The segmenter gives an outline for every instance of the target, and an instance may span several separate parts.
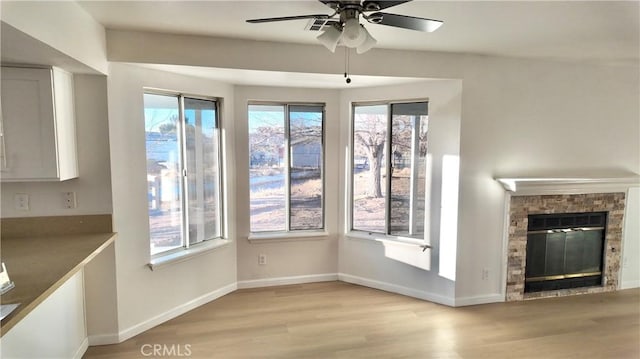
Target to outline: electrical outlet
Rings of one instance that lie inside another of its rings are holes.
[[[483,268],[482,273],[482,280],[488,280],[489,275],[489,271],[488,268]]]
[[[75,208],[77,207],[76,194],[75,192],[63,192],[63,202],[64,208],[71,209]]]
[[[261,265],[266,265],[267,262],[267,258],[265,254],[259,254],[258,260],[258,264]]]
[[[14,205],[15,209],[22,211],[29,211],[29,194],[21,193],[15,193],[14,196]]]

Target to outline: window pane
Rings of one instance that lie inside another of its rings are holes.
[[[289,138],[291,151],[290,170],[290,230],[310,230],[323,228],[323,193],[322,168],[323,164],[322,133],[323,108],[319,106],[289,106]]]
[[[286,201],[285,168],[286,164],[285,149],[285,107],[281,105],[249,105],[248,117],[249,135],[250,177],[250,232],[281,231],[286,231]]]
[[[179,132],[179,102],[177,97],[151,94],[144,94],[144,107],[147,166],[148,201],[151,255],[183,246],[181,202],[180,151]]]
[[[426,159],[427,144],[427,102],[415,103],[391,104],[392,125],[391,148],[391,168],[392,174],[391,179],[390,234],[408,236],[416,238],[424,238],[424,232]]]
[[[386,105],[375,105],[371,106],[354,106],[353,161],[353,184],[352,229],[372,232],[385,233],[385,222],[386,204],[385,200],[386,190],[386,177],[385,152],[388,118]]]
[[[220,193],[218,153],[219,149],[216,110],[216,103],[213,101],[185,98],[184,103],[187,182],[187,196],[189,243],[193,244],[221,236],[220,215]]]

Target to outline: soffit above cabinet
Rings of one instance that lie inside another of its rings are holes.
[[[99,74],[99,73],[80,62],[36,39],[3,22],[0,22],[0,60],[3,65],[13,65],[17,64],[24,65],[51,66],[55,66],[72,73],[93,74]]]

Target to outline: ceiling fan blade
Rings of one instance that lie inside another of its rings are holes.
[[[390,26],[427,32],[431,32],[437,30],[443,23],[443,21],[402,15],[378,12],[369,15],[369,17],[373,23]]]
[[[265,18],[245,20],[248,23],[262,23],[271,22],[284,21],[304,19],[327,19],[331,16],[324,14],[315,14],[313,15],[288,16],[284,17]]]
[[[367,1],[363,1],[362,5],[364,10],[367,11],[378,11],[386,9],[395,6],[412,1],[413,0],[395,1],[388,1],[384,0],[380,1],[375,1],[365,0]]]
[[[340,1],[334,0],[318,0],[325,5],[326,5],[334,9],[336,8],[338,3],[340,3]]]

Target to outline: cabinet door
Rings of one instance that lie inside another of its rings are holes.
[[[53,101],[51,69],[18,68],[2,67],[2,84],[1,89],[4,144],[3,153],[5,157],[2,166],[2,180],[38,180],[55,179],[59,176],[57,163],[56,132]]]

